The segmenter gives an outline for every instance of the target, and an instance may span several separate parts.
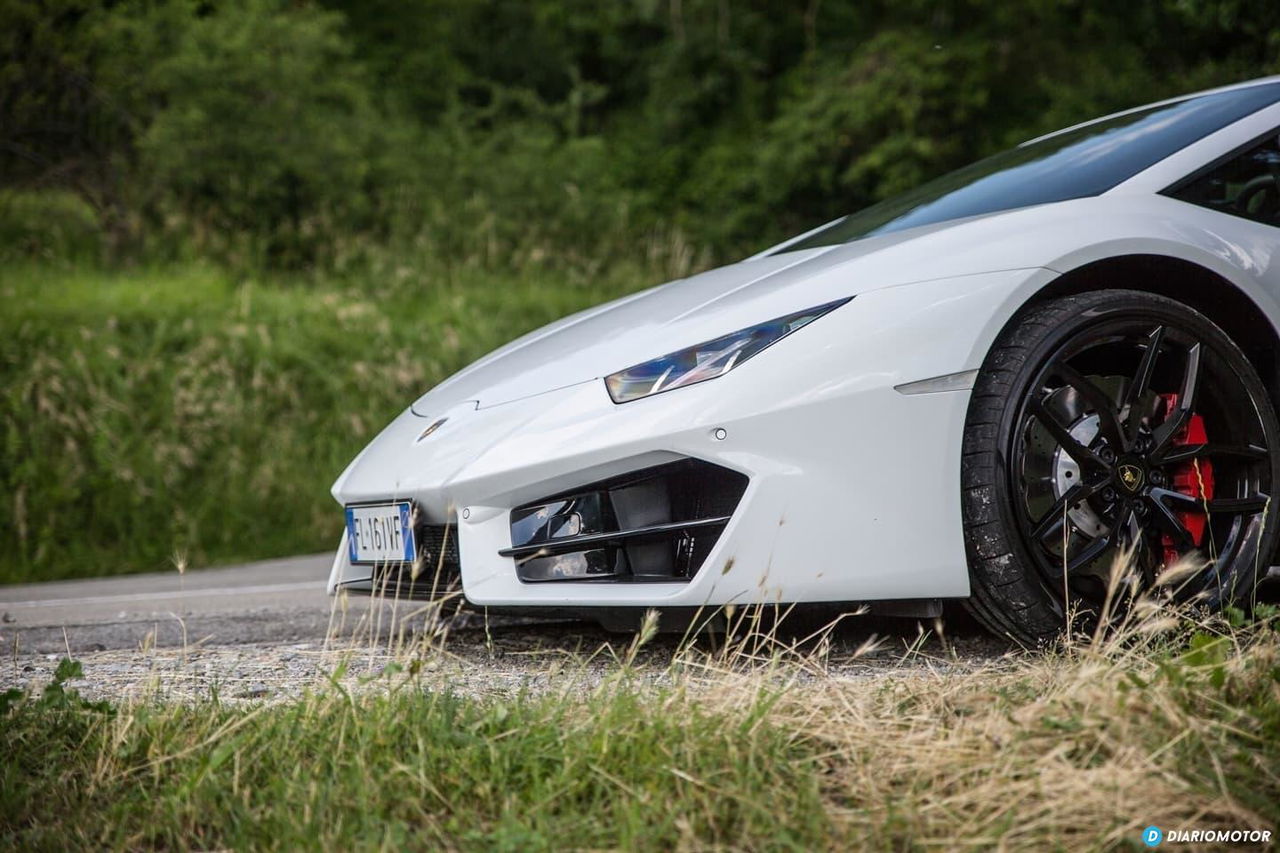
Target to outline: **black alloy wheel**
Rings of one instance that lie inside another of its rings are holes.
[[[1024,643],[1039,644],[1058,636],[1072,617],[1081,628],[1091,628],[1102,611],[1117,612],[1141,592],[1163,584],[1175,595],[1217,607],[1251,599],[1275,552],[1277,506],[1272,504],[1280,431],[1269,396],[1252,365],[1234,343],[1204,316],[1173,300],[1136,291],[1110,290],[1059,298],[1032,307],[1009,325],[989,354],[974,387],[964,438],[962,478],[965,531],[973,593],[967,606],[988,628]],[[1190,559],[1204,566],[1186,577],[1164,574],[1173,564]]]

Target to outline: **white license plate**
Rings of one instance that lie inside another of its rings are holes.
[[[350,562],[358,563],[413,562],[416,556],[416,547],[412,525],[412,508],[408,501],[384,504],[352,506],[345,507]]]

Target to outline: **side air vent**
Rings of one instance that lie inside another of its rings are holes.
[[[499,555],[516,559],[518,577],[525,582],[580,580],[627,582],[690,580],[701,567],[739,503],[749,481],[745,475],[707,462],[690,459],[645,469],[589,485],[516,508],[510,513],[512,547],[501,551]]]

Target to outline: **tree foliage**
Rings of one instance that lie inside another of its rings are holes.
[[[1105,112],[1201,87],[1257,76],[1280,69],[1280,6],[1267,0],[1026,0],[803,0],[420,0],[3,0],[0,14],[0,184],[70,189],[90,204],[111,247],[134,252],[165,237],[215,252],[250,245],[256,258],[286,265],[336,261],[344,239],[372,244],[424,243],[437,253],[501,259],[599,252],[672,225],[722,257],[844,213],[1024,138]]]

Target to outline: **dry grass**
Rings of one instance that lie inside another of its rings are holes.
[[[828,670],[829,631],[821,631],[800,643],[778,641],[776,629],[750,626],[716,655],[683,653],[684,663],[701,672],[702,701],[724,713],[750,705],[749,696],[773,690],[768,722],[804,736],[819,757],[823,796],[837,836],[870,848],[1103,849],[1135,846],[1144,827],[1219,829],[1280,829],[1280,647],[1275,608],[1258,604],[1253,622],[1237,611],[1213,616],[1174,596],[1199,566],[1187,561],[1166,571],[1155,589],[1123,608],[1119,602],[1130,575],[1123,554],[1113,566],[1110,596],[1098,628],[1064,639],[1051,650],[1023,650],[978,667],[955,667],[943,636],[942,653],[909,649],[901,659],[926,657],[935,666],[905,668],[879,680],[854,682],[806,677]]]
[[[1227,753],[1247,748],[1257,736],[1238,727],[1253,717],[1216,699],[1206,708],[1189,701],[1187,684],[1160,677],[1155,662],[1138,665],[1097,653],[1071,654],[1041,662],[1027,662],[1011,671],[897,679],[869,690],[860,685],[798,686],[780,698],[772,720],[790,729],[807,732],[823,747],[825,769],[823,791],[843,832],[881,844],[913,842],[940,846],[1097,848],[1135,839],[1144,826],[1255,827],[1272,826],[1277,814],[1254,809],[1244,793],[1263,778],[1273,796],[1280,788],[1274,768],[1258,766],[1248,782],[1229,777],[1214,761],[1234,761]],[[1276,670],[1275,649],[1254,646],[1224,667],[1228,681],[1252,688],[1260,673]]]

